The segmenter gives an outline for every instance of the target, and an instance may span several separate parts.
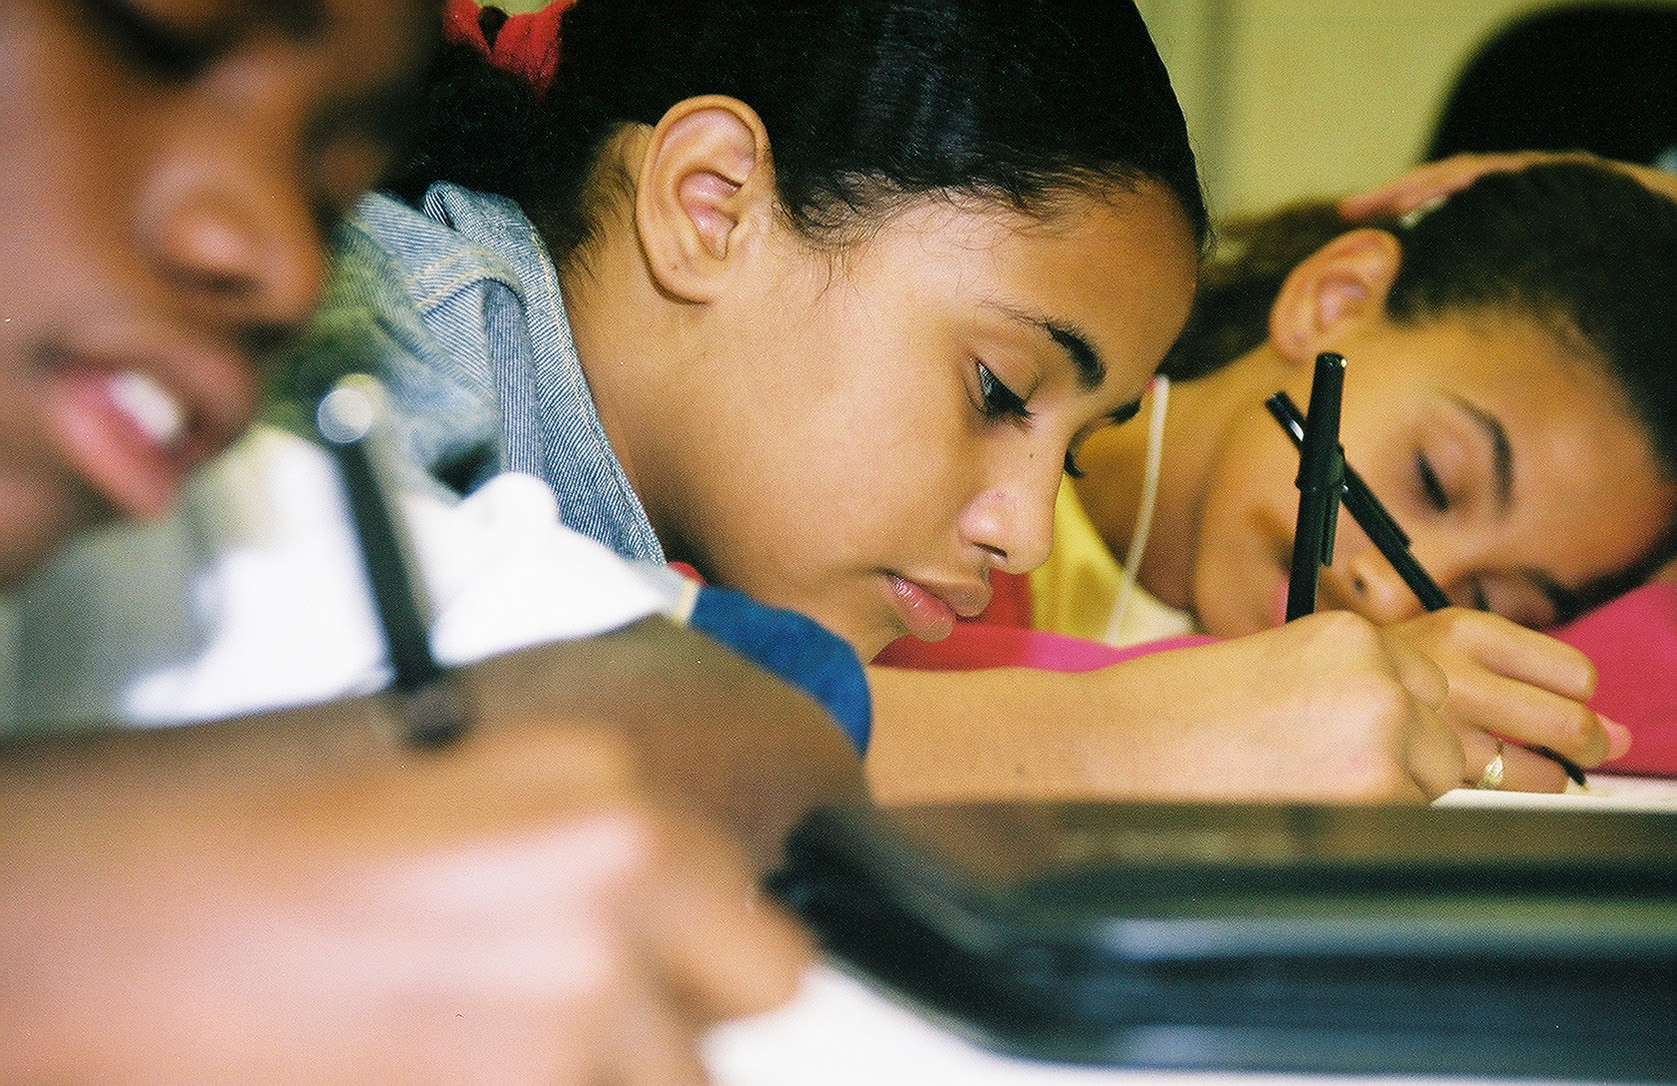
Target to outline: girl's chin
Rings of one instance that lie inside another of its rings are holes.
[[[94,528],[115,519],[115,514],[93,494],[72,488],[57,493],[46,493],[37,488],[8,489],[0,485],[0,552],[0,592],[35,571],[76,533]]]
[[[864,664],[883,651],[888,645],[903,635],[903,631],[872,616],[860,620],[854,615],[825,613],[812,608],[793,607],[848,644]]]
[[[865,664],[871,661],[900,636],[895,633],[879,633],[863,637],[848,637],[844,638],[855,650],[859,659]]]

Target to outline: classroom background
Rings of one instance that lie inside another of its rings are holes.
[[[1417,160],[1453,77],[1479,45],[1507,21],[1535,10],[1558,6],[1551,0],[1312,0],[1137,0],[1169,69],[1186,114],[1216,217],[1261,210],[1298,197],[1352,192],[1391,179]],[[510,12],[540,9],[545,0],[498,0]]]

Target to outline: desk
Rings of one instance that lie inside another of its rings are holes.
[[[1566,792],[1552,794],[1491,791],[1464,788],[1445,793],[1433,806],[1476,806],[1514,808],[1591,809],[1615,809],[1661,811],[1677,811],[1677,778],[1632,777],[1590,772],[1587,786],[1569,784]]]
[[[1436,1079],[1389,1077],[1342,1078],[1329,1076],[1215,1072],[1162,1071],[1046,1064],[998,1055],[966,1041],[960,1035],[922,1017],[834,967],[823,965],[809,972],[795,1001],[778,1012],[722,1026],[707,1038],[704,1058],[716,1086],[1394,1086],[1398,1083],[1511,1086],[1507,1080]],[[1535,1086],[1529,1079],[1519,1086]]]
[[[1480,1082],[1509,1086],[1509,1080],[1386,1076],[1358,1077],[1212,1072],[1156,1071],[1047,1064],[1001,1056],[971,1043],[953,1029],[929,1019],[830,964],[822,964],[807,974],[800,995],[778,1012],[723,1025],[708,1037],[703,1055],[716,1086],[1134,1086],[1391,1086],[1399,1083],[1462,1084]],[[1588,786],[1553,795],[1457,790],[1438,800],[1440,806],[1564,807],[1677,811],[1677,779],[1634,778],[1592,774]]]

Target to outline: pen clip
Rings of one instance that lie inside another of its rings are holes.
[[[1319,564],[1324,567],[1332,565],[1343,489],[1344,471],[1343,449],[1337,444],[1328,454],[1333,463],[1328,470],[1327,486],[1330,493],[1324,500],[1322,541]]]
[[[1317,357],[1311,392],[1310,413],[1304,420],[1296,482],[1300,493],[1289,573],[1286,616],[1289,621],[1314,612],[1321,567],[1331,562],[1340,498],[1344,485],[1345,467],[1338,436],[1345,359],[1331,352],[1321,352]]]

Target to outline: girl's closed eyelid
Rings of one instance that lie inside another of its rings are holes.
[[[1012,418],[1025,420],[1031,417],[1026,401],[1005,384],[984,362],[975,360],[977,374],[979,398],[978,407],[986,419]]]
[[[1417,453],[1416,458],[1416,475],[1422,493],[1429,504],[1438,512],[1447,512],[1451,504],[1449,495],[1427,457],[1424,453]]]

